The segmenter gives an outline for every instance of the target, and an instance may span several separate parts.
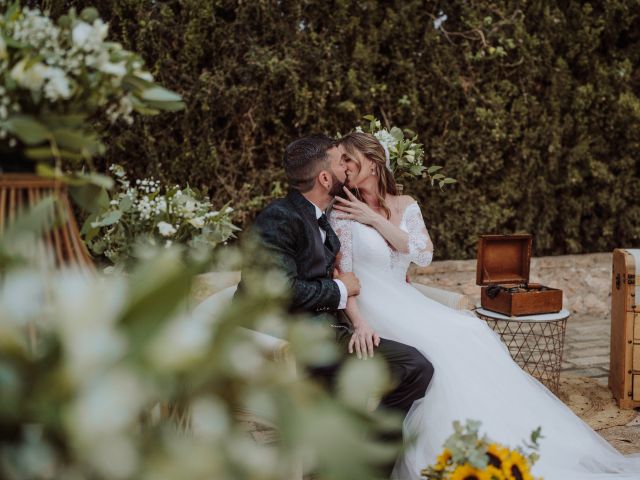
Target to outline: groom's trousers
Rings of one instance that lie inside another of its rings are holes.
[[[387,394],[382,397],[380,407],[398,411],[404,415],[408,412],[414,401],[423,397],[434,373],[433,365],[415,348],[401,343],[386,339],[380,339],[380,346],[374,348],[374,356],[380,356],[387,362],[393,387]],[[311,368],[310,373],[332,389],[334,385],[335,378],[341,363],[340,362],[333,365]],[[347,353],[347,347],[353,333],[350,327],[342,323],[334,327],[336,331],[336,339],[346,359]]]
[[[381,400],[379,408],[394,410],[401,413],[403,417],[407,414],[414,401],[423,397],[432,378],[434,371],[433,365],[419,351],[412,347],[401,343],[386,339],[381,339],[379,346],[374,349],[374,356],[378,355],[384,357],[389,369],[393,387]],[[330,366],[311,368],[309,372],[331,390],[335,384],[335,378],[340,366],[340,362]],[[348,344],[352,336],[353,332],[349,324],[341,323],[332,327],[336,329],[336,339],[346,359]],[[379,439],[399,445],[402,445],[402,430],[383,433]],[[380,478],[389,478],[393,470],[395,461],[380,465],[378,474]]]

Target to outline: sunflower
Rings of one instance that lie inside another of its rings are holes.
[[[502,464],[502,471],[507,480],[534,480],[534,479],[530,472],[528,463],[526,458],[521,455],[518,451],[511,451],[509,456]]]
[[[442,452],[437,458],[436,464],[434,468],[438,471],[441,471],[445,469],[447,465],[447,462],[451,459],[452,455],[451,451],[449,449],[445,448]]]
[[[488,447],[486,452],[489,459],[489,464],[499,469],[504,461],[509,457],[509,450],[496,443],[491,443]]]
[[[488,465],[485,471],[486,476],[487,480],[506,480],[506,478],[503,472],[498,468],[497,468],[492,465]]]
[[[491,480],[491,477],[487,474],[486,470],[480,470],[468,464],[465,464],[457,467],[449,478],[451,480]]]

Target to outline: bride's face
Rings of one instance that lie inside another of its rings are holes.
[[[353,155],[343,154],[343,159],[346,165],[347,187],[352,188],[360,187],[364,182],[370,179],[373,166],[373,162],[366,157],[366,156],[356,149],[355,148]]]

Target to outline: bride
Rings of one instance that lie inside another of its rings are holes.
[[[544,386],[520,368],[511,358],[505,346],[484,321],[451,309],[423,296],[405,280],[408,266],[412,261],[423,267],[431,263],[433,247],[418,205],[411,197],[398,195],[393,177],[387,167],[385,148],[371,135],[355,132],[341,139],[346,164],[348,185],[355,194],[348,192],[348,199],[337,198],[330,220],[341,242],[340,270],[354,272],[361,282],[360,296],[349,298],[346,311],[350,318],[365,321],[379,336],[413,346],[432,362],[435,373],[424,398],[414,403],[404,422],[405,434],[418,437],[396,464],[392,478],[404,480],[418,479],[420,470],[435,462],[445,440],[452,432],[452,421],[471,419],[482,421],[482,430],[493,440],[512,446],[520,445],[538,425],[542,427],[540,459],[533,468],[534,475],[554,480],[640,479],[640,456],[625,457],[607,443]]]

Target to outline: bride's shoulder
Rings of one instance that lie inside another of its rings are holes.
[[[396,197],[397,199],[398,210],[402,212],[404,211],[412,205],[414,205],[414,204],[419,208],[417,202],[414,198],[409,195],[400,195]]]
[[[397,197],[400,205],[404,207],[405,207],[413,203],[417,203],[417,202],[414,198],[409,195],[400,195]]]

